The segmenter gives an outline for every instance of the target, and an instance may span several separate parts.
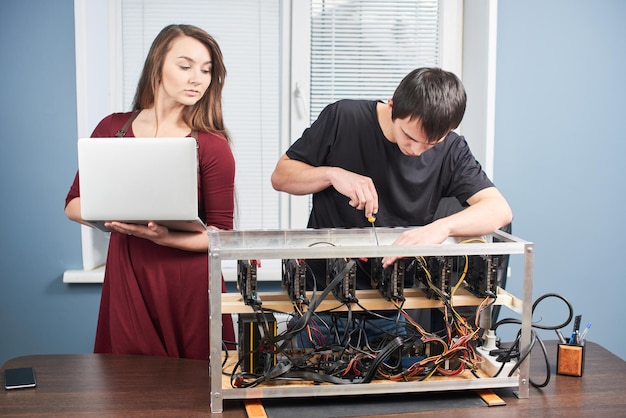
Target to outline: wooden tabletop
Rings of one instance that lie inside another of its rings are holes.
[[[34,355],[15,358],[5,363],[2,368],[34,367],[37,378],[37,388],[28,389],[0,390],[0,416],[48,417],[91,416],[112,416],[179,417],[212,416],[226,418],[243,418],[247,416],[242,401],[225,401],[223,414],[210,414],[210,393],[207,362],[194,360],[129,355],[71,354],[67,355]],[[510,417],[621,417],[626,416],[626,362],[595,343],[587,342],[584,377],[555,375],[556,342],[547,342],[552,374],[550,383],[543,389],[530,388],[530,399],[517,399],[511,389],[493,390],[506,402],[506,406],[459,408],[436,412],[438,416],[461,416],[469,418]],[[545,378],[545,364],[537,348],[533,354],[531,379],[539,384]],[[386,417],[408,417],[433,416],[433,411],[387,416]]]

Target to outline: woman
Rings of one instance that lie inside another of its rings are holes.
[[[139,354],[200,359],[208,359],[209,348],[208,325],[208,241],[206,233],[173,231],[155,222],[142,225],[112,221],[104,223],[111,231],[94,352],[99,353]],[[235,163],[222,115],[221,95],[226,73],[220,48],[214,39],[202,29],[188,25],[171,25],[164,28],[155,39],[147,56],[134,100],[133,112],[112,114],[104,118],[94,130],[92,137],[178,137],[193,136],[197,138],[199,159],[199,215],[212,228],[233,229]],[[66,198],[65,214],[72,220],[82,223],[80,207],[79,178],[78,172]],[[232,319],[224,315],[223,340],[234,341]]]

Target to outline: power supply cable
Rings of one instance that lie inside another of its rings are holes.
[[[535,300],[532,306],[531,313],[533,315],[539,303],[546,299],[551,298],[556,298],[562,301],[566,306],[568,310],[568,314],[567,318],[563,323],[556,325],[544,325],[537,323],[531,323],[531,340],[529,346],[523,351],[519,348],[521,337],[521,328],[518,332],[516,338],[509,348],[502,353],[502,365],[496,376],[503,370],[505,363],[513,357],[513,353],[517,350],[519,356],[518,360],[509,373],[509,377],[517,370],[522,362],[530,355],[535,344],[538,343],[542,351],[546,367],[546,377],[543,382],[537,383],[530,378],[530,384],[537,388],[541,388],[547,386],[551,378],[551,372],[549,360],[545,345],[534,329],[551,330],[557,330],[566,327],[571,321],[574,315],[573,306],[565,297],[556,293],[546,293]],[[513,318],[505,318],[492,325],[491,329],[494,331],[501,325],[509,324],[522,325],[521,319]]]

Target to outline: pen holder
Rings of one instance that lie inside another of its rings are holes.
[[[557,361],[557,374],[573,376],[579,377],[583,375],[584,366],[585,348],[584,344],[580,345],[558,344]]]

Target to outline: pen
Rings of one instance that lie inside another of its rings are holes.
[[[582,315],[576,315],[574,319],[574,326],[570,337],[569,342],[570,345],[574,345],[577,343],[576,339],[579,331]]]
[[[579,343],[582,344],[582,343],[585,339],[588,332],[591,326],[591,323],[588,323],[585,328],[582,332],[579,337]]]
[[[555,330],[560,343],[562,344],[566,344],[567,342],[563,335],[562,334],[560,330],[556,329]]]

